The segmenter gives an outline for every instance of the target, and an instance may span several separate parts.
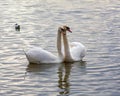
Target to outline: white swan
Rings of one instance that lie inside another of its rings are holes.
[[[79,42],[74,42],[70,43],[70,44],[69,46],[68,40],[66,35],[66,31],[65,30],[69,30],[70,32],[70,28],[66,26],[63,26],[63,29],[65,29],[64,31],[63,34],[64,50],[64,53],[63,51],[64,55],[64,62],[71,62],[78,61],[82,60],[86,53],[86,49],[84,45]]]
[[[86,49],[84,45],[78,42],[72,42],[70,45],[70,47],[68,41],[66,34],[66,31],[72,32],[68,26],[63,26],[58,28],[57,43],[58,57],[47,51],[41,48],[36,48],[38,47],[29,50],[28,52],[25,52],[27,58],[30,63],[56,63],[67,62],[71,62],[78,61],[83,60],[81,59],[85,56],[86,50]],[[63,43],[64,46],[62,51],[62,46],[61,39],[63,35],[63,42],[64,44]]]
[[[61,33],[65,31],[69,31],[71,30],[64,29],[61,27],[58,28],[57,39],[57,44],[58,56],[53,55],[52,53],[45,50],[39,47],[38,49],[38,47],[31,49],[26,52],[25,53],[26,56],[30,64],[31,63],[39,63],[37,64],[42,63],[59,63],[63,62],[64,58],[62,51],[61,44]]]

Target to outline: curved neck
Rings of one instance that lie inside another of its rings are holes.
[[[63,61],[68,62],[72,62],[73,60],[71,56],[70,51],[68,40],[66,34],[63,34],[64,49],[65,57],[64,59],[66,59]]]
[[[63,57],[61,45],[62,45],[61,42],[61,33],[59,29],[58,28],[57,39],[57,47],[58,55],[62,60],[63,58]]]

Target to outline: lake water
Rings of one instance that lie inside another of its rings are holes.
[[[1,0],[0,3],[0,96],[120,96],[120,0]],[[57,55],[56,44],[56,40],[57,28],[62,25],[66,25],[70,26],[73,32],[72,34],[68,34],[69,42],[76,41],[83,43],[87,49],[87,53],[85,58],[81,62],[56,64],[29,64],[24,54],[23,50],[27,50],[33,46],[39,46]],[[21,25],[21,31],[15,31],[14,26],[15,22]]]

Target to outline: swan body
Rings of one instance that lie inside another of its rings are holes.
[[[70,43],[70,52],[72,57],[74,61],[78,61],[82,60],[86,53],[86,49],[84,45],[82,43],[78,42],[74,42]]]
[[[70,57],[68,57],[72,59],[70,60],[71,59],[66,60],[64,59],[65,62],[73,62],[82,60],[85,56],[86,54],[86,49],[84,45],[82,43],[78,42],[71,42],[69,46],[69,49],[68,49],[70,52]],[[62,52],[65,56],[64,49],[64,48],[62,48]]]
[[[39,47],[34,47],[36,48],[30,49],[27,53],[26,51],[26,56],[27,58],[30,63],[38,63],[36,64],[43,63],[57,63],[62,62],[62,60],[56,56],[54,55],[50,52],[43,49]]]

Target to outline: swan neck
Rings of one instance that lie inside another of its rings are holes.
[[[62,45],[61,42],[61,33],[59,29],[58,28],[57,40],[57,46],[58,56],[61,58],[63,58],[62,50],[61,45]]]
[[[68,62],[72,62],[73,60],[71,56],[70,51],[68,40],[66,34],[63,34],[63,38],[64,46],[65,60],[64,61]]]

